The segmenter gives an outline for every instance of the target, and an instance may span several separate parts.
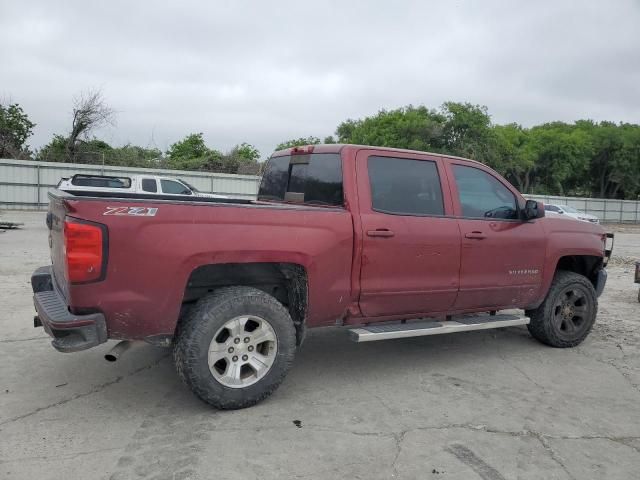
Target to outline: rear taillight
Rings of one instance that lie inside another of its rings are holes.
[[[72,219],[65,219],[64,230],[64,239],[67,280],[71,283],[82,283],[100,280],[103,276],[105,254],[104,250],[106,233],[101,226],[76,221]]]

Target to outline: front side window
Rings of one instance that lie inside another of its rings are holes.
[[[262,180],[257,200],[293,201],[313,205],[339,206],[343,204],[342,169],[340,154],[322,154],[294,155],[271,158]]]
[[[142,190],[146,192],[150,192],[154,193],[157,192],[157,184],[155,179],[148,178],[144,178],[143,180],[142,178]]]
[[[368,168],[372,199],[372,209],[379,212],[402,215],[444,215],[444,210],[442,190],[436,163],[432,161],[376,156],[370,156],[368,160]]]
[[[174,194],[190,195],[191,191],[186,187],[180,183],[175,181],[169,180],[161,179],[161,186],[163,193]]]
[[[476,218],[517,219],[518,213],[516,199],[511,191],[493,176],[484,171],[477,168],[459,165],[452,165],[458,190],[463,217]]]
[[[546,211],[559,212],[560,212],[560,209],[554,205],[550,205],[548,204],[544,207]]]

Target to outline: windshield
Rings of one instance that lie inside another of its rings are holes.
[[[178,178],[179,181],[190,188],[193,192],[200,192],[198,189],[187,182],[183,179],[182,178]]]
[[[571,213],[581,213],[576,209],[575,208],[568,206],[564,205],[560,207],[565,211]]]

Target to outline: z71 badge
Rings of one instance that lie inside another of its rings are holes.
[[[106,211],[102,215],[132,216],[155,216],[159,208],[145,207],[106,207]]]

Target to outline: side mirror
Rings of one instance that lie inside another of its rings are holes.
[[[541,218],[545,216],[544,203],[533,200],[527,200],[525,204],[524,212],[524,216],[525,220],[529,220],[537,218]]]

